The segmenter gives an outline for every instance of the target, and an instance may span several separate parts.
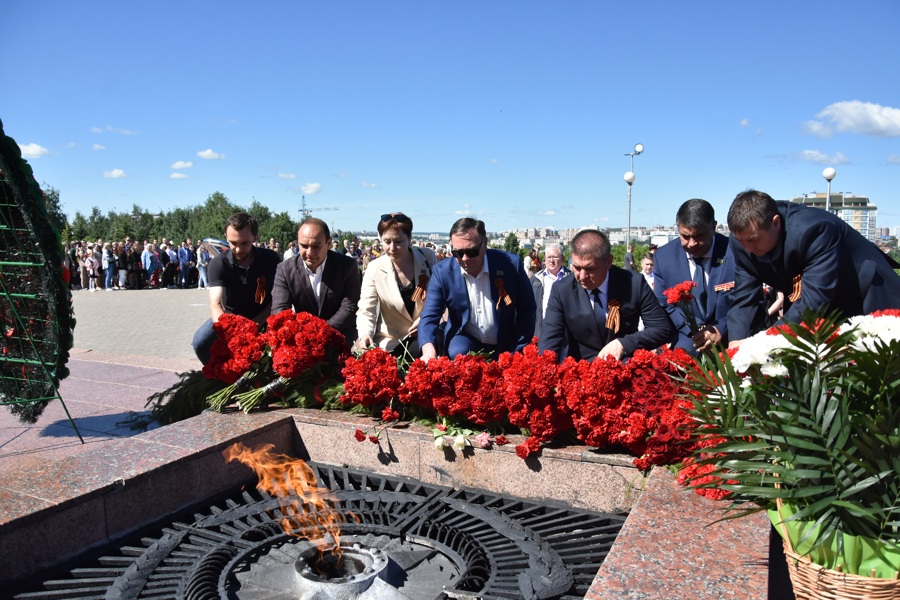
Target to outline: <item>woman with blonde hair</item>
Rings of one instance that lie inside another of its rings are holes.
[[[419,316],[422,310],[432,268],[437,260],[432,249],[412,247],[412,220],[400,211],[382,215],[377,228],[380,237],[383,254],[369,263],[364,273],[357,315],[358,337],[356,347],[362,349],[375,346],[391,352],[397,356],[408,354],[411,359],[421,355],[417,339]]]

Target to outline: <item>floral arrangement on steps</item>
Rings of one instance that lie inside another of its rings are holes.
[[[798,598],[900,597],[900,402],[900,310],[886,310],[840,322],[836,316],[808,313],[802,323],[780,326],[754,336],[726,355],[708,357],[703,364],[688,365],[683,378],[691,391],[696,451],[680,474],[682,481],[704,493],[727,500],[726,519],[766,510],[783,539]]]
[[[636,455],[635,465],[643,471],[652,466],[676,464],[690,454],[688,406],[673,376],[694,361],[683,351],[638,352],[625,364],[613,359],[585,362],[568,358],[559,366],[553,353],[539,354],[534,342],[518,353],[504,353],[495,362],[477,354],[400,364],[391,354],[376,348],[351,357],[340,334],[312,315],[287,311],[269,317],[266,332],[260,334],[254,322],[235,315],[223,315],[215,325],[218,336],[203,374],[229,385],[209,398],[210,406],[218,411],[234,401],[246,412],[272,400],[288,406],[341,408],[363,412],[380,420],[373,433],[354,431],[357,440],[378,443],[382,432],[402,419],[416,419],[435,424],[435,445],[442,447],[452,439],[457,446],[471,445],[470,435],[481,448],[506,442],[503,433],[516,427],[528,436],[515,450],[523,459],[538,453],[543,445],[574,436],[594,448],[622,447]]]

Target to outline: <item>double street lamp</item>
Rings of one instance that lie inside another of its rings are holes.
[[[625,182],[628,184],[627,199],[627,219],[626,242],[626,252],[628,246],[630,243],[631,219],[631,197],[632,185],[635,179],[634,168],[634,157],[643,153],[645,147],[640,142],[634,145],[634,151],[629,153],[624,154],[631,157],[631,170],[625,173],[624,178]]]
[[[829,167],[823,170],[822,175],[826,179],[827,183],[827,191],[825,207],[826,211],[830,212],[831,181],[835,178],[836,174],[836,169]]]

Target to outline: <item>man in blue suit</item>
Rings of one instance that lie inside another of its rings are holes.
[[[628,358],[638,349],[655,349],[672,339],[675,331],[670,319],[657,300],[642,274],[629,272],[613,265],[609,240],[603,232],[596,230],[582,230],[572,240],[571,247],[573,276],[564,278],[553,285],[538,344],[540,353],[549,350],[555,352],[559,361],[568,356],[583,360],[604,359],[609,356],[619,359]],[[638,329],[641,319],[645,328]]]
[[[767,194],[752,189],[737,195],[728,212],[728,224],[732,233],[731,244],[735,259],[735,287],[731,294],[732,303],[728,315],[731,347],[763,328],[762,321],[765,315],[762,285],[767,284],[786,295],[783,322],[801,322],[807,309],[838,309],[845,318],[888,308],[900,308],[900,279],[893,269],[900,266],[840,218],[824,210],[784,201],[775,201]]]
[[[654,277],[654,292],[660,303],[666,310],[677,330],[677,337],[673,341],[675,346],[683,349],[694,356],[713,345],[727,345],[728,333],[727,316],[730,292],[734,285],[734,257],[727,237],[717,233],[714,209],[709,202],[701,199],[692,199],[683,203],[676,214],[676,223],[679,239],[671,241],[658,249],[655,256]],[[692,332],[682,311],[667,301],[665,290],[685,281],[695,280],[693,311],[700,331]]]
[[[499,250],[487,249],[487,237],[483,221],[463,217],[454,223],[450,231],[451,253],[454,259],[441,261],[433,268],[419,324],[419,337],[423,360],[427,361],[437,356],[436,337],[442,315],[447,311],[449,320],[443,325],[444,354],[453,357],[473,351],[498,353],[520,350],[531,341],[534,333],[536,306],[530,282],[520,256]]]

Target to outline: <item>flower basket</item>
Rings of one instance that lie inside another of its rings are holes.
[[[836,551],[833,534],[829,542],[812,549],[812,541],[819,529],[813,522],[789,519],[796,511],[778,500],[778,511],[768,511],[770,519],[783,538],[783,547],[796,600],[900,599],[900,572],[896,569],[900,563],[900,551],[870,538],[843,534],[843,552]],[[824,564],[832,565],[836,568],[826,568]],[[858,574],[868,571],[870,576]]]

